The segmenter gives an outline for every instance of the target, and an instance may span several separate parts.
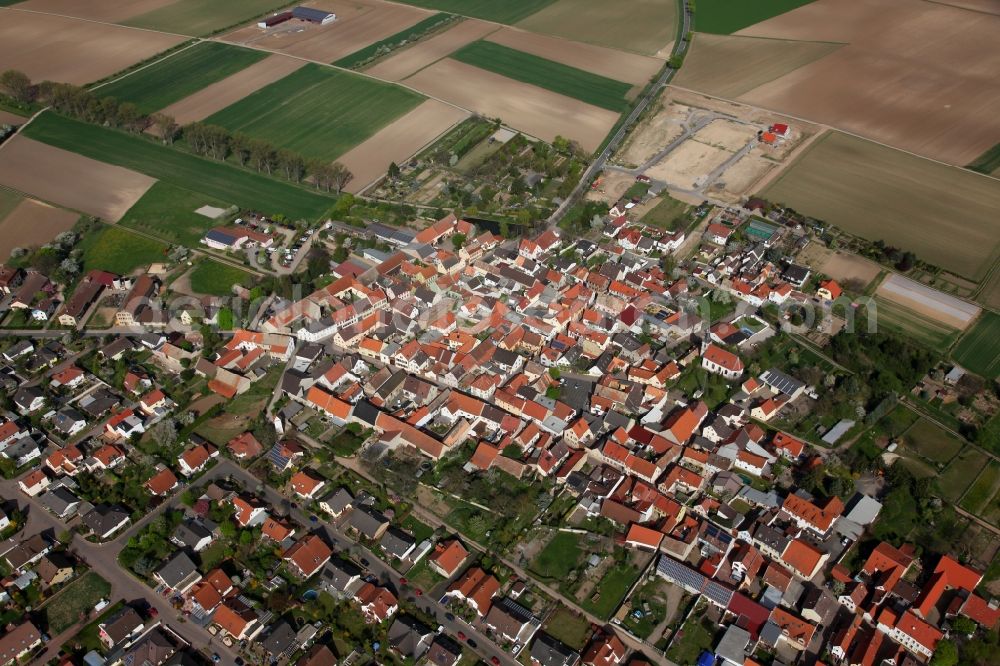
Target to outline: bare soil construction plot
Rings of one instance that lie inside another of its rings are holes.
[[[13,211],[0,221],[0,261],[5,261],[14,247],[24,248],[41,245],[50,241],[57,235],[72,228],[79,218],[79,214],[31,199],[24,199]]]
[[[594,201],[603,201],[608,204],[611,205],[620,200],[625,193],[636,181],[634,176],[630,174],[621,172],[608,170],[602,174],[598,187],[587,192],[584,198]]]
[[[842,44],[757,38],[697,33],[692,40],[690,53],[685,57],[684,65],[673,82],[677,85],[723,97],[734,98],[817,60],[837,50]]]
[[[728,151],[689,139],[674,150],[664,159],[645,171],[649,177],[667,182],[671,187],[687,190],[693,190],[703,185],[702,178],[728,159],[732,154]]]
[[[738,203],[742,196],[751,189],[773,170],[777,169],[778,165],[774,162],[752,154],[743,157],[728,168],[712,186],[710,192],[716,197],[728,203]]]
[[[503,28],[487,37],[489,41],[599,75],[640,86],[645,85],[663,66],[663,61],[659,59],[576,42],[565,39],[532,33],[512,28]]]
[[[225,41],[251,45],[327,63],[331,63],[372,43],[395,34],[415,24],[434,13],[429,11],[407,5],[386,3],[379,0],[320,0],[307,5],[335,13],[338,17],[333,23],[321,26],[302,21],[292,20],[267,30],[260,29],[255,24],[242,28],[223,37]]]
[[[221,110],[261,88],[286,76],[306,64],[304,60],[275,54],[203,89],[163,109],[163,112],[174,117],[177,122],[182,125],[201,120]]]
[[[755,126],[724,119],[717,119],[697,132],[693,138],[703,143],[721,148],[731,152],[735,152],[742,148],[752,139],[756,136],[757,130]]]
[[[87,0],[83,3],[79,0],[29,0],[17,4],[17,8],[22,9],[76,17],[91,20],[115,23],[149,12],[172,3],[175,0]]]
[[[16,69],[22,71],[35,81],[48,80],[71,83],[79,85],[99,80],[171,47],[187,38],[177,35],[172,35],[77,19],[5,8],[0,10],[0,61],[5,69]]]
[[[387,58],[366,69],[366,73],[390,81],[400,81],[420,70],[447,56],[462,47],[472,42],[483,38],[499,29],[495,24],[475,19],[466,19],[437,35],[400,50]]]
[[[427,100],[415,109],[406,114],[342,156],[338,160],[354,174],[354,178],[347,188],[349,192],[356,193],[384,174],[391,162],[403,162],[468,115],[465,111],[435,100]]]
[[[420,92],[478,112],[490,117],[499,117],[507,124],[528,134],[546,141],[552,141],[558,134],[575,140],[587,151],[595,150],[619,118],[615,112],[603,109],[446,58],[406,79],[406,83]]]
[[[676,36],[677,3],[670,0],[617,0],[613,3],[602,0],[558,0],[521,21],[517,26],[531,31],[598,45],[650,55],[669,55],[669,45]]]
[[[979,307],[896,274],[892,274],[881,283],[876,291],[877,295],[915,311],[931,319],[959,329],[964,329],[982,311]]]
[[[111,165],[19,136],[15,136],[0,148],[0,183],[47,201],[97,216],[109,221],[118,221],[125,213],[156,181],[148,176],[123,168]]]
[[[798,259],[818,272],[828,276],[840,282],[855,280],[867,286],[880,275],[883,269],[876,263],[863,257],[850,253],[831,250],[817,243],[810,243],[803,252],[799,255]]]
[[[682,123],[691,118],[692,108],[685,105],[673,103],[665,96],[659,100],[656,112],[640,125],[638,129],[631,133],[625,145],[616,156],[615,160],[623,164],[637,166],[644,163],[682,134],[683,130]]]
[[[741,31],[740,35],[786,39],[847,42],[846,46],[829,55],[739,96],[743,101],[822,122],[906,150],[957,165],[966,165],[995,144],[1000,132],[1000,79],[995,75],[1000,69],[1000,16],[919,0],[819,0]]]

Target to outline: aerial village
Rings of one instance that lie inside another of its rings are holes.
[[[214,328],[222,301],[170,308],[156,275],[88,274],[61,308],[48,303],[57,289],[40,273],[5,267],[0,284],[9,305],[57,319],[52,337],[4,337],[1,378],[5,400],[0,439],[6,512],[1,522],[5,634],[0,639],[0,664],[189,664],[204,656],[228,664],[492,663],[540,666],[838,664],[924,664],[943,644],[997,627],[1000,607],[980,586],[984,574],[948,553],[926,553],[921,544],[876,542],[867,536],[880,518],[880,471],[823,492],[838,442],[862,425],[839,417],[823,426],[809,417],[834,384],[825,377],[799,373],[785,332],[795,315],[764,316],[768,306],[809,305],[829,315],[843,288],[774,251],[809,244],[810,230],[757,201],[738,207],[698,207],[704,233],[666,232],[633,221],[625,198],[610,207],[598,240],[568,240],[554,227],[527,238],[506,239],[450,214],[418,232],[377,224],[369,230],[388,251],[360,250],[332,264],[323,285],[295,300],[271,295],[231,331]],[[76,319],[107,294],[115,294],[114,328],[91,332]],[[210,231],[204,243],[228,247],[269,240],[262,234],[230,226]],[[791,433],[774,424],[809,424],[809,433]],[[682,268],[673,259],[679,249],[696,250]],[[782,343],[762,364],[760,347]]]

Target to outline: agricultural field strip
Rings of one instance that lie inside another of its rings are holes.
[[[537,56],[489,41],[476,41],[452,53],[450,57],[461,62],[609,110],[621,112],[627,107],[626,97],[631,89],[632,85]]]
[[[369,138],[379,130],[410,111],[423,101],[424,96],[405,88],[347,71],[325,66],[309,64],[207,118],[206,122],[270,141],[276,145],[312,157],[332,160]]]
[[[940,320],[944,323],[951,323],[951,319],[961,324],[960,329],[966,326],[980,313],[981,308],[975,304],[966,302],[943,292],[926,286],[897,274],[893,273],[884,280],[879,287],[879,291],[884,291],[887,298],[893,300],[890,295],[898,296],[902,304],[914,303],[920,305],[922,309],[935,311],[941,314]]]
[[[190,190],[202,192],[211,197],[245,207],[258,209],[270,214],[281,212],[293,218],[316,219],[335,203],[332,197],[239,168],[233,165],[203,158],[138,137],[45,112],[22,130],[22,135],[81,155],[136,171]]]
[[[217,42],[205,41],[175,52],[135,72],[131,72],[101,87],[101,94],[113,97],[122,102],[134,102],[143,113],[150,113],[161,109],[251,66],[267,57],[266,53]]]
[[[376,56],[381,46],[393,46],[399,44],[405,40],[408,44],[412,43],[409,38],[414,37],[418,40],[422,39],[430,32],[434,31],[443,24],[450,21],[454,15],[444,12],[438,12],[403,30],[366,46],[333,62],[334,66],[350,69]]]
[[[994,378],[1000,375],[1000,346],[996,345],[1000,337],[1000,315],[991,311],[984,311],[978,321],[959,341],[955,347],[952,355],[954,359],[968,369],[990,378]]]

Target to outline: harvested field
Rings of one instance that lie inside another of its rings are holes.
[[[838,0],[820,0],[741,31],[740,35],[785,39],[845,42],[847,46],[739,97],[743,101],[814,120],[920,154],[956,165],[967,165],[996,143],[1000,130],[1000,81],[995,73],[1000,70],[1000,17],[920,0],[857,0],[846,5]]]
[[[727,98],[735,98],[754,89],[834,52],[843,45],[833,43],[768,39],[701,33],[696,33],[683,66],[673,81],[675,85]]]
[[[236,103],[207,118],[206,122],[262,139],[306,156],[332,160],[374,135],[380,129],[404,115],[423,101],[420,96],[402,87],[373,80],[362,76],[310,63],[282,79],[262,88]]]
[[[964,329],[981,311],[979,307],[909,279],[897,274],[891,274],[879,286],[876,293],[882,297],[919,312],[926,317],[959,329]]]
[[[336,13],[337,18],[333,23],[321,26],[302,21],[293,20],[264,31],[253,24],[223,36],[225,41],[246,44],[322,62],[331,63],[375,42],[398,33],[428,17],[434,13],[413,7],[374,0],[320,0],[316,2],[309,2],[309,6]]]
[[[665,181],[672,187],[687,190],[695,189],[703,184],[700,180],[732,155],[728,151],[692,140],[688,140],[674,150],[663,160],[646,170],[645,174],[652,178]]]
[[[151,113],[191,95],[252,65],[267,57],[265,53],[215,42],[201,42],[189,48],[183,49],[139,71],[100,87],[99,92],[100,96],[108,95],[122,102],[132,102],[144,113]]]
[[[209,9],[204,0],[174,0],[168,4],[148,12],[131,17],[124,23],[138,27],[193,36],[203,36],[238,24],[289,4],[283,0],[213,0]]]
[[[153,178],[131,170],[107,164],[18,135],[6,142],[0,151],[0,183],[42,199],[110,221],[116,221],[157,181]]]
[[[175,0],[88,0],[84,2],[77,0],[29,0],[18,3],[17,8],[28,10],[76,17],[90,20],[114,23],[123,21],[132,17],[158,9],[173,2]]]
[[[35,81],[50,80],[80,85],[99,80],[180,43],[184,38],[180,36],[154,33],[119,26],[52,15],[27,12],[6,8],[0,10],[0,61],[5,69],[14,69],[22,71]]]
[[[407,79],[406,83],[424,93],[476,111],[490,117],[499,117],[507,124],[545,141],[552,141],[558,134],[578,141],[585,150],[594,151],[617,121],[619,114],[495,74],[446,58]]]
[[[682,123],[691,119],[693,111],[691,107],[670,102],[666,97],[661,97],[655,112],[634,131],[630,133],[625,145],[615,157],[615,161],[624,164],[637,166],[644,163],[682,134],[683,130]]]
[[[290,74],[306,64],[304,61],[279,55],[272,55],[230,76],[208,86],[162,109],[163,113],[173,116],[178,123],[182,125],[201,120],[244,98],[257,90]]]
[[[973,327],[967,332],[954,349],[953,357],[960,364],[969,370],[989,379],[994,379],[1000,375],[1000,347],[996,344],[1000,337],[1000,315],[986,310]]]
[[[26,120],[26,118],[22,116],[2,110],[0,110],[0,125],[4,124],[17,125],[23,124]]]
[[[452,54],[451,58],[482,69],[612,111],[623,112],[628,105],[627,98],[632,88],[630,84],[594,74],[590,72],[523,52],[489,41],[479,41],[468,45]]]
[[[449,55],[456,50],[470,43],[483,38],[498,29],[496,25],[473,19],[463,21],[435,36],[399,51],[364,71],[370,75],[390,81],[400,81],[420,70]]]
[[[816,141],[761,193],[767,198],[790,205],[798,211],[825,221],[870,240],[880,240],[915,253],[923,260],[974,280],[980,280],[995,257],[998,241],[996,230],[996,211],[1000,209],[1000,182],[968,171],[943,165],[837,132],[830,132]]]
[[[415,109],[384,128],[367,140],[341,156],[339,160],[354,174],[354,178],[347,188],[349,192],[356,193],[385,173],[391,162],[403,162],[467,116],[467,112],[434,100],[427,100]]]
[[[663,67],[663,61],[654,58],[525,31],[513,28],[503,28],[489,35],[488,41],[569,66],[588,71],[607,78],[630,83],[634,85],[643,86]]]
[[[650,55],[669,55],[669,46],[676,37],[677,3],[672,0],[619,0],[615,2],[605,2],[601,0],[558,0],[518,23],[518,27],[535,32],[553,35],[577,41]]]
[[[0,221],[0,261],[5,261],[14,247],[26,247],[38,246],[50,241],[57,235],[72,228],[80,216],[73,212],[31,199],[25,199]]]
[[[724,119],[716,119],[693,135],[694,140],[713,146],[718,147],[730,152],[735,152],[742,148],[752,139],[756,136],[757,128],[751,125]]]

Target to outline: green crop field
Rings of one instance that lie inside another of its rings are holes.
[[[1000,376],[1000,347],[997,343],[1000,338],[1000,314],[989,311],[984,311],[972,328],[967,331],[954,349],[953,356],[958,363],[969,370],[990,379],[994,379]]]
[[[402,87],[380,82],[361,76],[310,63],[281,79],[257,91],[206,119],[206,123],[219,125],[233,131],[240,131],[307,156],[332,160],[363,141],[422,102],[423,97]]]
[[[248,171],[232,165],[199,157],[145,138],[105,128],[46,112],[35,119],[23,132],[30,138],[105,162],[132,169],[185,189],[202,193],[218,201],[229,201],[238,206],[256,209],[271,215],[281,213],[291,218],[317,219],[336,202],[334,197]]]
[[[0,188],[0,220],[2,220],[16,208],[20,204],[23,199],[20,195],[13,191],[4,188]]]
[[[426,18],[412,26],[393,35],[373,43],[332,63],[337,66],[350,69],[365,64],[379,54],[379,50],[383,48],[387,51],[399,46],[404,42],[411,42],[418,39],[424,35],[442,25],[451,21],[455,15],[440,12]]]
[[[176,0],[164,6],[121,22],[125,25],[191,36],[203,36],[244,22],[290,4],[282,0],[213,0],[209,4],[203,0]]]
[[[1000,464],[992,460],[981,472],[967,491],[960,502],[960,507],[976,515],[984,509],[996,490],[996,486],[1000,480]]]
[[[936,483],[939,491],[944,498],[956,503],[990,459],[985,454],[972,447],[966,447],[960,452],[937,478]]]
[[[757,23],[792,10],[803,5],[809,4],[814,0],[769,0],[765,1],[739,0],[698,0],[695,16],[695,31],[719,34],[730,34]]]
[[[902,437],[906,448],[935,463],[947,463],[963,448],[963,442],[946,431],[929,421],[921,419],[906,431]]]
[[[139,267],[164,260],[167,249],[167,245],[114,226],[107,226],[98,231],[84,236],[79,245],[83,251],[83,262],[85,270],[99,269],[122,275],[127,275]]]
[[[876,296],[875,301],[877,308],[877,321],[879,326],[906,337],[934,351],[945,353],[950,346],[957,338],[959,331],[945,324],[927,318],[913,310],[883,298]]]
[[[631,85],[494,43],[486,41],[476,41],[452,53],[451,57],[465,63],[526,83],[533,85],[610,110],[621,112],[628,106],[626,96],[631,89]]]
[[[237,284],[245,285],[254,279],[253,274],[235,267],[209,259],[200,262],[192,270],[189,275],[191,290],[197,294],[217,296],[226,296],[232,294],[232,285]]]
[[[989,175],[995,175],[1000,174],[1000,142],[986,151],[967,167],[972,170]]]
[[[527,17],[550,4],[554,0],[402,0],[407,4],[462,15],[508,24],[512,24]]]
[[[155,235],[171,243],[197,247],[202,237],[210,228],[223,224],[195,212],[201,206],[209,205],[225,209],[230,205],[215,198],[158,180],[133,206],[119,222],[119,226],[124,226]]]
[[[267,53],[216,42],[200,42],[194,46],[177,52],[149,66],[97,89],[99,96],[110,96],[122,101],[135,103],[143,113],[151,113],[159,110],[241,70],[263,59]]]

